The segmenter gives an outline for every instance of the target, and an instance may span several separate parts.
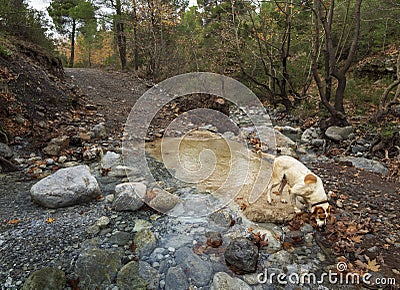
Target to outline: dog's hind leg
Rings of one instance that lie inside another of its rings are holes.
[[[281,195],[283,192],[284,187],[287,185],[287,181],[285,177],[281,180],[281,182],[278,190],[278,194]]]
[[[267,201],[270,205],[272,202],[271,195],[273,188],[274,188],[281,184],[279,183],[273,183],[273,180],[271,180],[270,184],[268,186],[266,192],[267,190]]]

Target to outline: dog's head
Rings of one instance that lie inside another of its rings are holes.
[[[311,209],[312,215],[311,215],[316,221],[318,226],[321,227],[326,225],[326,222],[329,216],[330,216],[331,208],[331,207],[327,201],[317,205],[313,205]]]
[[[319,227],[326,225],[326,221],[330,214],[331,208],[328,202],[328,198],[325,192],[322,182],[320,178],[313,174],[307,174],[304,179],[304,183],[312,189],[312,195],[321,201],[311,204],[309,209],[312,214],[312,218],[315,218],[316,222]]]

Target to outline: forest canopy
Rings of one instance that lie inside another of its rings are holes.
[[[185,0],[52,0],[47,10],[53,22],[53,27],[49,26],[44,15],[29,8],[23,0],[0,0],[0,28],[9,33],[19,35],[49,48],[54,44],[65,65],[79,67],[111,67],[134,71],[140,76],[156,82],[181,73],[197,71],[210,71],[234,77],[252,88],[259,98],[275,106],[282,105],[288,112],[300,104],[312,100],[318,103],[330,117],[328,124],[348,125],[344,96],[351,94],[355,96],[360,94],[357,78],[353,78],[355,65],[377,55],[391,55],[393,72],[385,71],[378,77],[384,79],[384,85],[389,85],[397,80],[395,60],[399,45],[400,25],[400,2],[391,0],[352,0],[330,1],[322,0],[306,1],[302,0],[270,1],[198,0],[197,5],[192,6]],[[393,85],[385,99],[393,100],[393,93],[398,85]],[[386,88],[382,86],[375,94],[381,96]],[[56,31],[58,37],[50,40],[49,36]],[[374,105],[378,105],[379,100],[372,100]]]

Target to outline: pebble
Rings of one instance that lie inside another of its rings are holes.
[[[134,232],[137,232],[143,229],[147,229],[152,227],[152,224],[149,222],[145,220],[140,219],[136,219],[138,220],[135,220],[135,225],[133,229]]]
[[[96,225],[100,228],[104,228],[108,226],[110,222],[110,218],[106,216],[101,216],[103,217],[100,217],[96,223]]]
[[[61,156],[58,158],[58,162],[62,164],[68,159],[67,156]]]
[[[317,255],[318,260],[322,261],[322,262],[326,260],[326,258],[324,254],[318,252]]]
[[[114,194],[109,194],[108,196],[107,194],[105,198],[106,202],[111,204],[114,200]]]
[[[99,233],[100,231],[100,227],[97,225],[93,225],[89,227],[86,230],[87,233],[89,234],[93,234],[95,235]]]

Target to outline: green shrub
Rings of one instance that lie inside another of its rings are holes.
[[[12,54],[12,52],[6,48],[4,46],[0,44],[0,56],[6,58],[10,57]]]

